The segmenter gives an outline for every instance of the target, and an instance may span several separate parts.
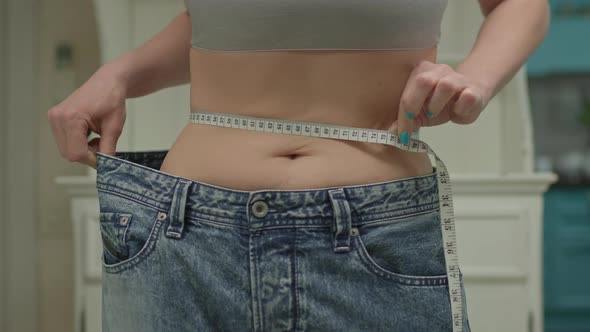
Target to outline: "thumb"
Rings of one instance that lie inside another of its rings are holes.
[[[390,127],[387,131],[390,132],[394,133],[395,135],[399,135],[398,131],[397,133],[398,127],[398,120],[394,121]],[[414,133],[422,126],[417,122],[419,121],[413,121],[412,124],[412,132]],[[413,138],[413,135],[412,136]]]
[[[97,150],[98,150],[97,146],[99,141],[101,140],[97,137],[88,142],[87,160],[86,164],[91,167],[95,169],[97,168],[96,155]]]
[[[110,130],[104,130],[100,137],[99,146],[99,152],[109,155],[114,156],[116,149],[116,144],[119,137],[120,133]]]
[[[398,122],[396,119],[392,124],[387,131],[392,132],[397,134],[398,126]]]
[[[387,131],[392,132],[396,134],[398,134],[397,129],[398,131],[398,120],[395,120],[392,124]],[[416,131],[417,130],[421,127],[419,123],[416,122],[418,121],[414,121],[412,124],[412,131]]]

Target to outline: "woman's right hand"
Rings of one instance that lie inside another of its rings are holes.
[[[63,101],[48,111],[48,119],[61,156],[71,162],[80,162],[96,169],[96,151],[110,155],[115,155],[116,145],[123,129],[126,117],[125,101],[126,97],[126,87],[125,82],[114,68],[106,65],[95,72],[92,77]],[[88,142],[89,129],[101,136]]]

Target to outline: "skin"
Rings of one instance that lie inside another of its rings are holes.
[[[143,96],[167,87],[191,82],[191,108],[269,118],[315,122],[394,131],[400,134],[422,127],[441,125],[450,122],[466,125],[474,122],[494,95],[511,79],[541,42],[548,28],[550,17],[547,0],[479,0],[481,11],[485,18],[471,53],[456,68],[436,63],[437,47],[412,50],[221,52],[190,47],[190,17],[187,12],[180,13],[167,27],[137,49],[131,50],[98,70],[87,82],[61,103],[48,111],[48,119],[61,155],[67,161],[83,163],[96,168],[96,151],[112,155],[125,121],[125,99]],[[433,171],[429,156],[380,144],[266,133],[194,124],[188,122],[171,148],[162,166],[161,171],[199,181],[242,190],[319,188],[340,185],[366,184],[429,174]],[[85,137],[89,128],[102,136],[88,142]]]

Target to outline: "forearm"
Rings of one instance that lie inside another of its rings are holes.
[[[188,83],[190,79],[190,45],[191,27],[189,14],[184,12],[177,15],[165,28],[139,47],[129,51],[105,65],[105,70],[111,71],[113,75],[117,75],[126,89],[126,98],[133,98],[143,96],[165,88]]]
[[[547,0],[504,0],[495,7],[486,17],[481,27],[473,49],[463,62],[456,66],[455,71],[481,84],[490,99],[499,92],[524,64],[529,57],[541,43],[548,29],[550,20],[550,10]]]

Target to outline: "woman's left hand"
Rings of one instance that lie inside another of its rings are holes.
[[[402,143],[408,144],[410,133],[424,126],[436,126],[450,121],[459,124],[469,124],[474,122],[488,103],[492,96],[487,88],[457,72],[447,64],[439,64],[426,61],[421,61],[410,74],[400,100],[398,118],[388,130],[399,133]]]

